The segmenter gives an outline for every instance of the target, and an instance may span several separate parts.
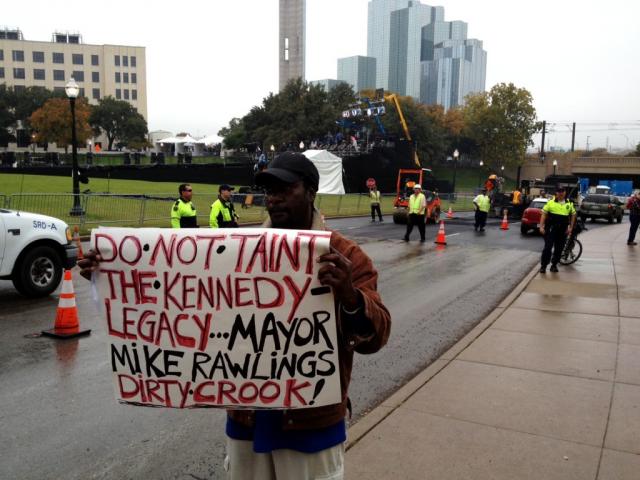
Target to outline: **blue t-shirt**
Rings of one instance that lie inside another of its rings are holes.
[[[255,427],[245,427],[227,416],[226,433],[231,439],[253,441],[253,450],[257,453],[268,453],[274,450],[283,449],[288,449],[306,453],[315,453],[345,442],[346,438],[346,425],[344,419],[334,425],[324,428],[312,430],[282,430],[282,423],[283,410],[256,410],[255,415]]]

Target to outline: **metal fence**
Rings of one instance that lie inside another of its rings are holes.
[[[27,211],[56,217],[73,226],[78,225],[83,233],[96,226],[168,227],[172,205],[176,200],[173,194],[138,195],[90,194],[80,194],[78,200],[82,210],[82,215],[71,215],[75,199],[73,194],[24,194],[0,195],[0,206],[9,209]],[[366,194],[327,195],[319,194],[316,198],[316,207],[327,217],[366,215],[370,213],[370,197]],[[263,195],[233,194],[233,201],[241,223],[256,223],[264,221],[267,215]],[[447,211],[450,205],[455,211],[472,210],[472,194],[440,194],[443,212]],[[218,195],[199,194],[194,200],[200,225],[208,226],[210,207]],[[387,215],[392,212],[394,195],[384,195],[381,200],[383,214]]]

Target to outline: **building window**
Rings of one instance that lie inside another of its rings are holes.
[[[92,73],[92,82],[96,83],[100,82],[100,77],[99,72],[95,71],[93,72]]]
[[[132,100],[137,100],[137,91],[136,89],[132,89],[131,92],[131,96]]]
[[[128,89],[124,89],[124,98],[125,100],[129,100],[129,91]]]
[[[85,97],[85,90],[84,88],[80,88],[79,91],[79,97]]]
[[[123,83],[129,83],[129,74],[125,72],[124,74],[123,72]]]
[[[117,83],[121,83],[121,76],[120,72],[115,72],[115,82]]]
[[[122,98],[121,89],[117,89],[115,90],[116,98],[116,99],[120,99]]]
[[[23,68],[14,68],[13,71],[13,78],[16,79],[25,79],[25,69]]]
[[[123,66],[128,67],[128,56],[123,56],[122,58]]]
[[[4,53],[2,49],[0,49],[0,61],[3,61],[4,59]]]
[[[137,65],[136,56],[132,56],[131,55],[130,60],[131,67],[136,67]]]
[[[54,81],[64,81],[65,79],[65,74],[64,70],[53,70],[53,75]]]
[[[5,72],[4,67],[0,67],[0,78],[5,78]]]
[[[131,83],[136,84],[137,84],[137,74],[135,73],[131,73]]]
[[[63,87],[54,87],[54,89],[53,89],[55,93],[65,93],[65,88]]]
[[[64,54],[62,53],[53,53],[52,56],[53,63],[59,64],[63,64],[64,62]]]
[[[26,86],[24,85],[16,85],[12,88],[14,88],[14,92],[18,93],[22,93],[25,92],[26,88]]]
[[[32,54],[32,58],[34,63],[44,63],[44,52],[38,51],[33,51]]]
[[[73,71],[72,75],[75,81],[80,82],[84,82],[84,72],[82,71]]]
[[[24,51],[20,50],[13,50],[12,53],[12,60],[15,62],[24,62]]]
[[[94,66],[98,66],[99,64],[99,56],[97,55],[91,55],[91,65]]]
[[[33,72],[33,76],[34,80],[45,80],[45,70],[43,69],[34,69]]]
[[[72,63],[75,65],[82,65],[84,64],[83,55],[84,54],[72,54]]]
[[[92,98],[98,100],[100,99],[100,89],[98,88],[93,88],[92,91]]]
[[[115,66],[120,66],[120,57],[119,55],[115,55],[114,60]]]

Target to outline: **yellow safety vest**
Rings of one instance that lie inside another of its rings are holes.
[[[543,211],[553,215],[570,216],[576,214],[576,211],[573,203],[568,200],[565,200],[564,203],[556,202],[555,197],[548,201],[543,208]]]
[[[370,198],[370,202],[372,205],[379,204],[380,202],[380,192],[376,190],[370,190],[369,193]]]
[[[416,214],[423,215],[425,212],[425,207],[426,201],[425,197],[423,193],[416,194],[412,194],[409,199],[409,214]]]
[[[478,205],[478,209],[483,212],[489,212],[490,208],[490,199],[488,196],[480,194],[474,198],[473,203],[474,203]]]

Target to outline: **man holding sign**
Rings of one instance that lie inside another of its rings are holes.
[[[391,318],[377,291],[377,273],[367,255],[353,242],[336,232],[324,232],[323,220],[313,206],[320,178],[315,165],[300,153],[284,153],[256,176],[256,184],[265,188],[269,219],[262,229],[216,230],[217,234],[174,234],[170,241],[164,233],[140,231],[139,237],[107,229],[93,234],[100,254],[93,252],[80,263],[84,277],[99,269],[98,287],[107,308],[107,321],[112,343],[112,364],[119,381],[119,398],[129,403],[168,406],[244,406],[248,409],[228,410],[226,471],[229,479],[269,479],[342,478],[348,392],[354,353],[375,353],[387,342]],[[183,274],[158,263],[158,259],[199,265],[197,270]],[[215,262],[228,255],[235,268],[216,270]],[[284,356],[307,341],[317,347]],[[133,372],[139,356],[148,371]],[[112,261],[119,255],[131,272]],[[179,367],[184,363],[190,366],[187,379]],[[240,383],[231,378],[244,367]],[[299,377],[286,379],[289,368]],[[158,374],[152,379],[141,378],[150,372]],[[242,402],[251,395],[253,401]]]

